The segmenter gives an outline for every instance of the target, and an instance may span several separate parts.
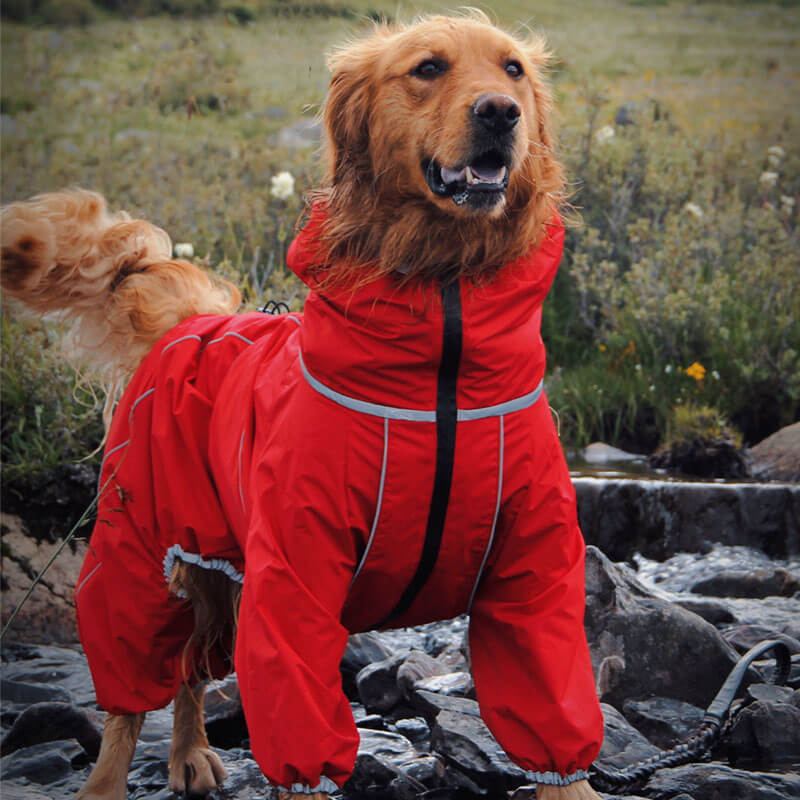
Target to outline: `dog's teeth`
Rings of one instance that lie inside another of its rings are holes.
[[[468,165],[465,169],[466,180],[467,184],[473,184],[476,182],[471,169]]]

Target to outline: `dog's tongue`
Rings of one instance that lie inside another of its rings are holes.
[[[444,183],[464,182],[466,179],[466,169],[457,170],[453,170],[443,166],[441,168],[441,176]]]
[[[505,167],[500,167],[496,168],[484,167],[478,168],[472,165],[471,170],[474,179],[480,182],[491,183],[498,183],[502,181],[505,175]]]

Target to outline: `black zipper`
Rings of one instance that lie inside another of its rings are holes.
[[[441,287],[442,306],[444,318],[442,352],[437,383],[436,429],[437,438],[435,472],[424,543],[416,572],[392,611],[377,627],[381,627],[404,614],[410,607],[434,570],[441,545],[449,502],[454,464],[457,423],[457,379],[462,351],[462,315],[459,282],[455,281]]]

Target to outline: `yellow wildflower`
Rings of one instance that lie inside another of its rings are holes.
[[[702,381],[706,374],[706,370],[704,366],[698,362],[695,362],[684,370],[686,374],[693,378],[698,382]]]

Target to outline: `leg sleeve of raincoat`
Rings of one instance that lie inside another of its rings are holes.
[[[351,560],[335,546],[335,541],[319,521],[319,535],[307,538],[306,533],[313,533],[313,511],[300,509],[294,516],[296,541],[288,544],[275,534],[275,523],[255,510],[251,520],[236,648],[236,668],[253,754],[271,784],[293,792],[336,791],[347,780],[354,766],[359,739],[348,700],[343,692],[339,667],[349,634],[340,621],[341,610],[354,569]]]
[[[475,685],[482,716],[500,744],[533,782],[564,785],[587,777],[586,771],[599,751],[603,734],[603,724],[583,625],[585,604],[584,573],[585,545],[577,523],[574,491],[556,438],[552,465],[536,476],[536,483],[515,493],[500,512],[508,526],[498,543],[498,550],[471,608],[470,645]]]

